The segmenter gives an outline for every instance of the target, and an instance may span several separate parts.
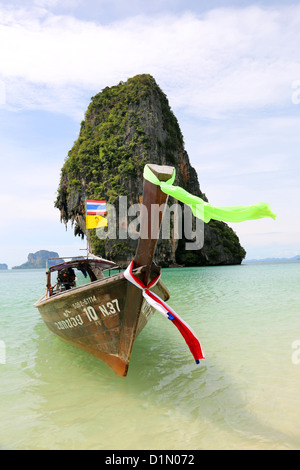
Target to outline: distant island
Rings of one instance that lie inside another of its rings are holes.
[[[6,264],[0,264],[0,270],[7,270],[8,269],[8,265]]]
[[[290,258],[270,258],[258,259],[244,260],[243,263],[247,263],[264,262],[275,262],[294,261],[300,261],[300,255],[297,255],[297,256]]]
[[[28,256],[28,261],[23,264],[22,265],[13,267],[12,269],[29,269],[46,268],[46,260],[50,258],[58,258],[59,254],[58,253],[45,250],[41,250],[34,253],[30,253]],[[53,260],[49,262],[49,266],[52,266],[58,263],[54,260]],[[63,263],[63,260],[59,261]]]

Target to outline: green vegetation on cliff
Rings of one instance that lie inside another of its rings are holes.
[[[129,204],[139,203],[142,194],[143,168],[146,163],[175,166],[177,174],[175,183],[207,201],[206,196],[201,192],[196,172],[190,164],[178,122],[170,107],[166,96],[151,75],[138,75],[114,86],[105,88],[92,98],[85,115],[85,119],[81,124],[79,135],[68,155],[62,168],[60,184],[55,205],[60,211],[62,221],[67,224],[70,220],[75,227],[74,234],[83,236],[85,232],[85,198],[104,199],[118,209],[119,196],[127,196]],[[236,264],[241,262],[245,255],[237,236],[226,224],[213,221],[205,226],[205,246],[199,251],[184,251],[184,239],[174,244],[171,239],[166,243],[159,243],[157,252],[158,262],[163,265],[175,263],[196,265],[211,264]],[[131,259],[135,251],[136,240],[98,240],[94,230],[90,232],[94,252],[124,263]]]
[[[61,183],[65,186],[65,191],[60,187],[56,205],[61,211],[62,221],[75,220],[78,208],[83,214],[83,208],[75,203],[76,211],[73,203],[74,194],[81,192],[91,199],[101,198],[105,194],[108,202],[114,205],[119,195],[128,195],[128,179],[142,179],[144,165],[150,162],[149,153],[151,149],[151,141],[145,127],[147,123],[147,114],[151,115],[151,103],[154,94],[160,104],[163,118],[163,129],[167,136],[164,140],[157,139],[156,145],[162,149],[169,164],[176,164],[176,159],[173,152],[179,146],[183,147],[183,140],[178,123],[174,115],[169,109],[167,98],[150,75],[140,75],[116,86],[106,88],[100,93],[93,97],[85,115],[85,119],[81,124],[79,137],[70,151],[63,167],[61,175]]]

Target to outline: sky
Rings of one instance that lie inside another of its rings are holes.
[[[180,125],[191,164],[197,171],[201,189],[213,205],[228,206],[268,202],[277,216],[276,222],[270,218],[230,225],[237,234],[249,260],[273,257],[291,257],[300,254],[300,157],[300,3],[287,1],[251,1],[127,0],[0,0],[0,156],[1,174],[0,197],[0,262],[12,267],[26,262],[29,253],[44,249],[58,252],[61,257],[80,255],[86,243],[73,235],[73,228],[60,223],[60,213],[54,207],[62,165],[79,133],[80,125],[92,97],[107,86],[112,86],[138,74],[150,73],[167,96]]]

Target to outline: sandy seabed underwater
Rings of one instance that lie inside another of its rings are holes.
[[[119,378],[102,362],[55,337],[47,328],[33,304],[45,292],[45,270],[16,270],[0,271],[0,416],[1,420],[0,448],[24,450],[53,449],[157,450],[248,449],[300,449],[300,288],[300,262],[278,263],[245,263],[240,266],[166,269],[162,271],[162,279],[172,293],[168,304],[196,331],[207,357],[197,366],[183,339],[173,324],[157,313],[135,341],[128,377]]]

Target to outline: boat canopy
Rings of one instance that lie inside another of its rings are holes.
[[[49,258],[47,261],[47,269],[46,273],[47,281],[46,285],[47,287],[47,292],[46,294],[47,298],[53,295],[59,294],[61,292],[76,287],[76,278],[74,268],[82,272],[85,278],[87,278],[88,274],[91,282],[103,279],[104,277],[103,271],[108,270],[110,276],[110,270],[116,268],[121,269],[117,264],[111,261],[89,254],[89,257],[80,257],[72,258],[68,261],[62,258]],[[51,280],[51,274],[55,273],[57,271],[57,283],[52,287]],[[61,260],[61,263],[49,266],[49,261],[53,261],[55,260]]]
[[[118,266],[114,262],[93,255],[89,255],[89,257],[80,257],[74,258],[69,261],[63,261],[63,262],[50,267],[49,266],[49,271],[52,272],[59,271],[63,269],[70,268],[75,268],[75,269],[84,267],[87,265],[91,267],[96,267],[101,269],[101,270],[105,269],[109,269]],[[63,259],[61,258],[55,258],[58,259]]]

